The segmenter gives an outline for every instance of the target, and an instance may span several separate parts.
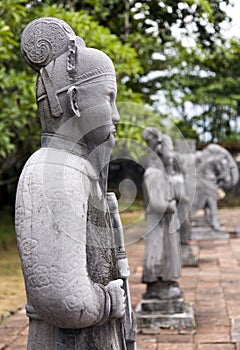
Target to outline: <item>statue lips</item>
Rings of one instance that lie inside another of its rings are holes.
[[[105,140],[103,142],[109,141],[111,140],[115,140],[116,136],[116,128],[113,124],[113,127],[112,125],[109,131],[109,133]]]
[[[116,130],[115,125],[110,132],[109,137],[109,138],[113,137],[115,140],[116,136]]]

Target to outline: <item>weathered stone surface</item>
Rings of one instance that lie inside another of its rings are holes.
[[[19,181],[16,199],[16,230],[18,245],[27,292],[26,312],[30,320],[27,350],[77,349],[125,349],[125,335],[122,325],[125,308],[125,297],[122,289],[123,281],[117,258],[114,233],[120,227],[115,227],[111,221],[106,192],[108,169],[111,151],[115,141],[115,123],[120,120],[115,102],[116,96],[116,77],[113,64],[109,57],[101,51],[86,47],[82,38],[76,36],[70,27],[60,19],[52,18],[40,18],[30,23],[25,29],[22,35],[21,48],[27,63],[39,73],[36,90],[39,114],[43,131],[40,149],[33,154],[25,165]]]
[[[180,167],[185,176],[186,183],[188,188],[187,194],[191,188],[190,194],[194,194],[190,212],[194,213],[198,210],[203,209],[205,210],[205,220],[212,230],[221,231],[221,226],[217,217],[217,203],[220,191],[226,191],[235,185],[238,181],[239,175],[237,164],[229,152],[221,146],[213,144],[210,144],[200,152],[190,152],[190,147],[188,153],[181,147],[177,145],[180,150],[178,158],[179,158]],[[193,167],[189,167],[189,161],[192,160],[195,170]],[[190,177],[185,175],[190,172]],[[195,191],[193,187],[195,183]]]
[[[149,329],[158,330],[169,328],[180,330],[192,331],[195,327],[195,323],[193,307],[191,304],[185,304],[183,312],[174,314],[162,314],[156,311],[147,313],[142,311],[142,302],[136,307],[136,314],[139,331],[140,329],[143,334],[145,327],[149,333]]]
[[[144,298],[141,302],[141,309],[143,313],[155,312],[159,312],[163,314],[172,314],[184,312],[184,300],[183,296],[178,298],[166,299],[150,299],[144,300]]]
[[[217,217],[217,203],[220,189],[226,191],[237,183],[239,176],[237,164],[229,152],[221,146],[213,144],[210,144],[201,151],[196,157],[197,185],[194,203],[192,209],[193,213],[200,209],[204,209],[206,219],[213,230],[221,231],[221,226]]]
[[[229,239],[230,237],[229,233],[225,231],[221,230],[214,230],[209,226],[210,227],[204,226],[206,227],[193,227],[192,230],[192,234],[191,238],[194,240],[206,240],[225,239]]]
[[[147,284],[147,289],[142,298],[137,314],[137,318],[138,328],[142,331],[143,328],[156,329],[169,327],[178,328],[194,328],[194,323],[193,316],[190,310],[184,303],[183,294],[177,282],[172,279],[180,278],[181,264],[181,251],[179,227],[184,228],[184,235],[180,236],[182,241],[188,241],[188,225],[187,216],[188,202],[185,195],[182,175],[175,172],[173,166],[174,157],[172,140],[169,136],[161,134],[156,128],[148,127],[143,132],[143,137],[149,146],[150,152],[149,166],[146,170],[144,175],[143,188],[147,228],[147,232],[145,238],[145,250],[143,274],[142,281]],[[182,225],[179,225],[179,220],[181,220]]]
[[[172,141],[167,135],[162,135],[158,129],[149,127],[143,131],[143,136],[148,145],[150,151],[149,160],[149,165],[144,174],[143,188],[145,207],[145,212],[147,227],[147,231],[145,237],[145,253],[143,275],[143,282],[149,284],[157,282],[160,278],[163,281],[169,281],[180,276],[181,266],[181,261],[180,238],[177,231],[178,225],[178,218],[176,210],[176,202],[174,190],[170,175],[174,155]]]
[[[182,255],[181,253],[182,261],[182,265],[188,267],[197,267],[199,263],[198,262],[198,257],[194,255],[193,254],[191,246],[187,244],[181,244],[181,249]]]

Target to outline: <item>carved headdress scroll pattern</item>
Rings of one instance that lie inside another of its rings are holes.
[[[63,112],[58,96],[61,93],[66,92],[73,84],[77,86],[89,83],[89,81],[105,79],[107,74],[109,80],[116,80],[115,71],[112,63],[109,57],[99,50],[87,48],[83,39],[75,34],[68,24],[61,20],[56,18],[47,17],[35,20],[26,27],[22,34],[21,47],[25,60],[29,66],[40,73],[45,89],[44,93],[36,96],[39,103],[42,99],[48,98],[51,112],[53,117],[60,117]]]
[[[75,34],[71,28],[63,21],[59,19],[55,18],[48,17],[38,19],[30,23],[25,29],[22,34],[21,49],[23,53],[24,57],[27,62],[34,70],[39,71],[43,67],[56,58],[68,50],[69,40],[70,36],[75,36]]]

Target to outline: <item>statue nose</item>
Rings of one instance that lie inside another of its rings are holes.
[[[115,104],[114,103],[112,110],[112,119],[114,123],[116,123],[120,121],[120,117],[119,113]]]

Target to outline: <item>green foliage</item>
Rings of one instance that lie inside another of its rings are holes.
[[[124,43],[128,43],[136,50],[143,69],[140,74],[128,80],[125,84],[135,92],[141,93],[146,103],[153,104],[152,97],[161,87],[157,78],[153,78],[152,72],[167,69],[172,63],[172,53],[176,54],[183,45],[176,41],[175,34],[172,29],[177,28],[181,39],[186,38],[192,39],[205,50],[214,50],[215,40],[221,38],[220,27],[221,22],[226,19],[226,14],[221,8],[220,0],[165,0],[161,1],[149,0],[130,1],[130,0],[119,1],[115,0],[76,0],[72,5],[79,10],[83,9],[90,14],[106,27],[110,28],[111,32],[117,35]],[[153,58],[153,54],[160,52],[164,59],[159,59]],[[58,3],[66,7],[66,1],[59,0]],[[224,0],[221,3],[229,4],[229,0]],[[143,77],[148,77],[148,79],[143,79]]]
[[[0,58],[2,64],[0,70],[0,90],[1,94],[0,107],[0,156],[5,157],[15,148],[15,143],[14,139],[16,135],[15,133],[17,130],[19,137],[25,126],[28,115],[26,108],[26,96],[29,92],[29,87],[26,75],[19,70],[19,45],[18,41],[19,27],[26,13],[26,9],[23,5],[21,1],[15,1],[3,0],[0,4],[0,13],[1,17],[0,24]],[[20,96],[23,96],[23,100],[20,102]],[[27,101],[29,101],[29,96],[27,96]]]
[[[33,9],[31,16],[31,20],[39,17],[39,14],[43,17],[48,16],[60,18],[68,23],[73,29],[77,35],[82,36],[88,47],[95,47],[105,52],[113,60],[119,83],[122,78],[137,75],[141,70],[141,66],[137,58],[137,55],[135,51],[129,44],[123,45],[116,35],[110,33],[110,30],[99,25],[97,21],[94,20],[83,11],[77,12],[73,10],[67,11],[63,8],[60,8],[55,5],[50,6],[41,6],[41,12],[39,13],[39,8]]]
[[[126,86],[136,93],[140,93],[145,103],[153,104],[152,97],[161,87],[157,78],[153,78],[153,75],[149,76],[151,72],[167,69],[172,62],[172,51],[175,56],[183,44],[176,41],[174,28],[178,28],[178,32],[181,38],[193,39],[199,45],[206,50],[214,51],[215,41],[221,39],[220,26],[222,22],[226,19],[226,15],[221,6],[223,4],[228,4],[230,0],[164,0],[160,1],[152,0],[141,0],[135,1],[125,0],[121,1],[115,0],[32,0],[31,4],[40,8],[40,4],[51,3],[68,10],[74,9],[89,14],[99,23],[110,30],[114,34],[124,43],[135,49],[139,61],[142,68],[136,75],[129,74],[128,80],[124,80]],[[165,60],[153,58],[153,55],[159,51]],[[92,32],[88,33],[92,36]]]
[[[16,241],[15,231],[14,226],[14,222],[13,218],[10,213],[11,212],[11,208],[9,207],[5,207],[1,210],[0,215],[0,252],[2,248],[7,249],[7,247]]]
[[[121,116],[121,121],[117,125],[117,144],[113,151],[113,157],[129,157],[135,161],[138,162],[145,157],[145,159],[148,155],[146,144],[142,137],[142,133],[144,129],[148,126],[153,126],[159,128],[162,132],[166,132],[167,128],[164,124],[164,120],[166,116],[141,103],[136,103],[122,102],[117,105],[119,112]]]
[[[209,141],[239,140],[237,129],[240,110],[240,94],[239,90],[240,78],[239,60],[240,56],[240,40],[231,40],[215,47],[214,52],[207,52],[198,47],[192,51],[182,50],[178,57],[176,57],[176,62],[179,62],[179,69],[175,72],[173,67],[165,88],[172,103],[178,109],[186,128],[190,127],[207,136]],[[186,118],[187,107],[189,111],[189,103],[191,103],[191,108],[192,118]],[[189,62],[184,66],[181,62]]]
[[[178,131],[179,129],[178,138],[180,135],[187,139],[194,139],[198,140],[199,138],[199,137],[196,130],[194,128],[191,120],[189,120],[185,117],[186,118],[174,120],[173,122],[177,129]]]

